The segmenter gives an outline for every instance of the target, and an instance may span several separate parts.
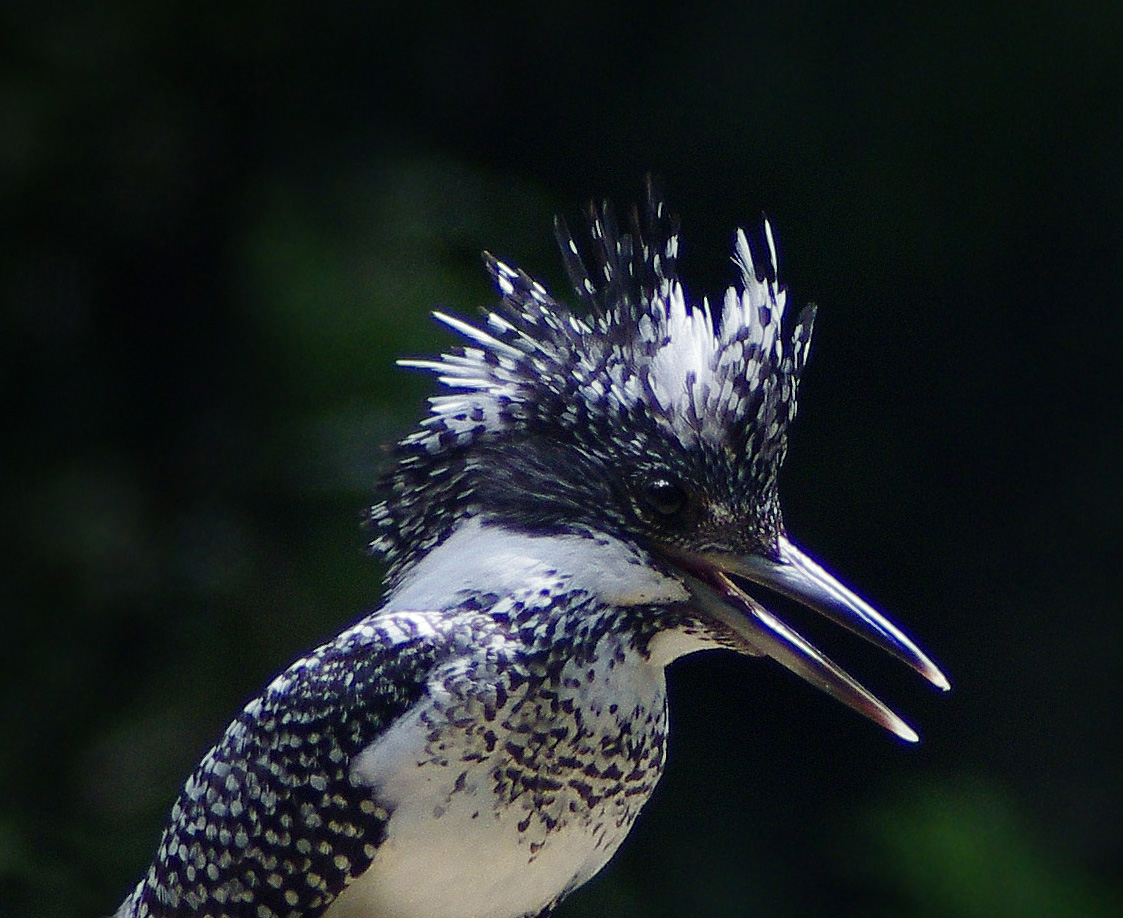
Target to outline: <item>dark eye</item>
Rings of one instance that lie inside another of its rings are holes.
[[[642,485],[642,495],[647,506],[661,516],[668,517],[676,515],[684,508],[687,498],[686,492],[680,484],[670,477],[661,476],[650,479]]]

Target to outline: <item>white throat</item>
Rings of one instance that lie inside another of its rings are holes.
[[[608,605],[623,606],[687,601],[688,595],[681,582],[654,569],[637,549],[608,536],[567,534],[535,535],[510,529],[500,524],[471,518],[462,523],[448,538],[414,565],[387,599],[384,610],[445,609],[455,603],[457,596],[473,592],[507,594],[525,589],[537,581],[563,582],[570,590],[581,591]]]

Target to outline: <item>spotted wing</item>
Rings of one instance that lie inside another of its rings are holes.
[[[411,631],[408,620],[374,618],[361,623],[292,665],[244,709],[202,761],[179,795],[150,871],[117,912],[116,918],[193,916],[318,918],[351,880],[366,870],[383,838],[388,813],[374,801],[370,789],[350,780],[350,761],[425,694],[426,679],[441,651],[434,636]]]

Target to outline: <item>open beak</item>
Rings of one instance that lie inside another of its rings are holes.
[[[918,734],[870,692],[793,629],[766,609],[737,583],[742,579],[786,596],[836,622],[903,661],[943,691],[951,685],[936,665],[898,628],[781,536],[778,562],[756,555],[746,556],[715,552],[692,554],[674,551],[675,560],[687,571],[687,585],[696,609],[727,626],[745,646],[747,652],[771,657],[796,674],[907,741],[917,742]]]

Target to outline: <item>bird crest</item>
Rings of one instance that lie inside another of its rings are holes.
[[[796,388],[809,350],[814,307],[804,309],[790,333],[782,329],[787,295],[776,278],[776,256],[770,224],[763,224],[769,259],[755,260],[744,230],[737,231],[733,260],[740,276],[715,309],[707,300],[689,303],[676,272],[679,245],[678,222],[650,186],[643,219],[633,211],[630,232],[619,233],[611,206],[590,207],[592,272],[563,220],[556,220],[556,232],[570,279],[586,314],[578,314],[554,299],[538,281],[487,253],[484,261],[503,299],[479,326],[439,312],[434,315],[470,342],[436,360],[400,360],[400,365],[433,371],[454,392],[431,398],[431,413],[404,443],[436,451],[537,420],[576,426],[590,410],[622,423],[640,412],[650,415],[686,444],[701,440],[725,445],[738,430],[752,437],[757,454],[779,448],[796,409]]]
[[[430,398],[430,414],[399,444],[397,464],[385,480],[384,499],[371,509],[371,522],[377,534],[371,546],[395,561],[396,548],[434,534],[432,508],[388,506],[424,489],[428,499],[454,500],[463,496],[467,450],[521,432],[558,437],[608,461],[641,457],[660,439],[680,448],[726,454],[741,486],[772,504],[776,477],[786,449],[787,429],[795,415],[798,381],[807,358],[815,309],[807,306],[788,330],[784,328],[786,293],[777,280],[776,252],[769,223],[764,224],[767,258],[755,257],[744,230],[737,231],[733,260],[740,276],[717,304],[689,302],[677,274],[680,227],[649,180],[644,207],[631,212],[627,231],[621,232],[611,205],[589,206],[590,242],[581,247],[560,218],[555,221],[556,235],[581,311],[569,309],[526,273],[485,252],[485,264],[501,295],[500,304],[476,324],[436,311],[435,316],[467,341],[436,359],[402,359],[398,364],[433,372],[450,391]]]

